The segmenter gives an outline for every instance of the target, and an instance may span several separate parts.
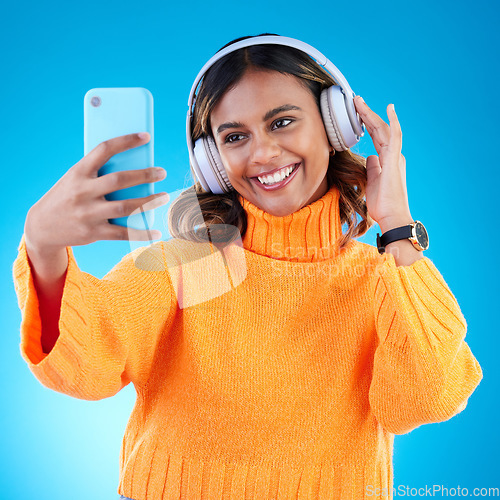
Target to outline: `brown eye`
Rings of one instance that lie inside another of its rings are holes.
[[[244,136],[240,134],[229,134],[225,139],[224,143],[232,143],[236,142],[242,138]]]
[[[273,130],[277,128],[282,128],[288,126],[291,122],[292,124],[293,120],[285,118],[281,118],[273,122],[272,127]]]

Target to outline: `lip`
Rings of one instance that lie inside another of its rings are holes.
[[[257,177],[251,177],[250,179],[261,188],[267,191],[272,191],[280,189],[286,186],[295,176],[297,172],[303,163],[299,163],[291,164],[295,169],[289,176],[282,181],[276,184],[270,186],[263,184],[259,181]],[[282,169],[284,167],[281,167],[274,170],[267,174],[262,175],[271,175],[272,173]]]

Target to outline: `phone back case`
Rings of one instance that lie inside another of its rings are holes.
[[[132,87],[128,88],[97,88],[89,90],[84,97],[84,155],[86,155],[99,144],[104,141],[122,135],[146,131],[151,135],[151,139],[147,144],[116,154],[104,165],[98,171],[99,176],[118,171],[142,169],[154,166],[154,140],[153,97],[150,91],[144,88]],[[131,228],[144,230],[152,228],[154,219],[154,210],[146,210],[142,207],[141,212],[133,214],[128,217],[109,219],[109,222]],[[154,183],[147,183],[119,190],[105,195],[106,200],[121,200],[148,196],[154,193]]]

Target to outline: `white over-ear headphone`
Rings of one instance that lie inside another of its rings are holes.
[[[201,136],[193,146],[191,131],[191,124],[196,91],[203,76],[214,63],[230,53],[243,48],[256,45],[269,44],[288,46],[298,49],[307,54],[328,71],[337,84],[323,90],[320,99],[322,117],[329,141],[336,151],[343,151],[355,145],[364,134],[365,128],[356,111],[353,100],[355,95],[341,72],[322,54],[310,45],[292,38],[270,35],[264,35],[241,40],[219,51],[202,67],[194,82],[189,95],[186,132],[190,161],[198,179],[205,190],[218,195],[234,189],[229,181],[214,140],[209,136]]]

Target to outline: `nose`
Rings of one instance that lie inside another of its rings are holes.
[[[255,134],[252,139],[251,144],[251,148],[250,159],[253,164],[266,164],[281,154],[281,148],[274,137],[267,133],[262,133],[260,134]]]

